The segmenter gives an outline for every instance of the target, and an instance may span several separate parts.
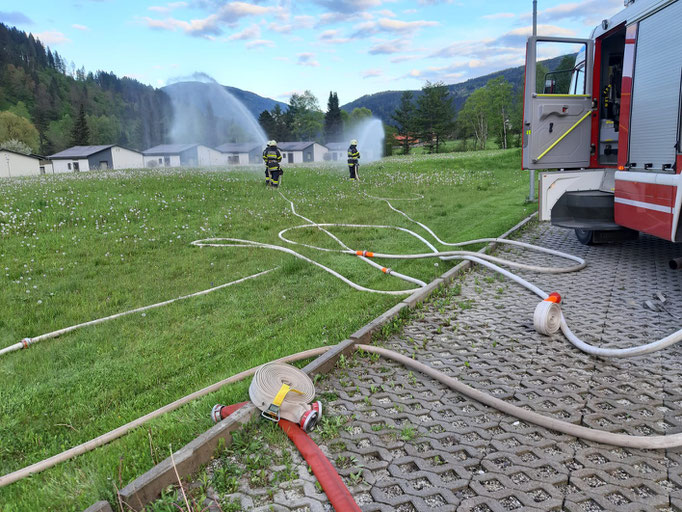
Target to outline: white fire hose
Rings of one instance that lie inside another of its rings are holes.
[[[0,350],[0,356],[8,353],[27,348],[31,345],[44,340],[55,338],[83,327],[94,325],[125,316],[136,313],[140,313],[152,309],[168,305],[172,303],[190,298],[208,294],[213,292],[266,274],[276,269],[277,267],[261,272],[230,282],[226,283],[204,290],[158,303],[137,308],[108,316],[79,324],[54,331],[37,336],[24,338],[21,342],[14,344]]]
[[[264,365],[258,368],[249,387],[249,395],[252,403],[262,411],[262,417],[276,423],[282,418],[297,424],[306,432],[312,430],[320,419],[322,412],[322,404],[318,401],[311,403],[315,396],[315,387],[309,376],[298,368],[285,363],[273,362]],[[211,415],[214,422],[219,422],[228,415],[227,407],[217,403],[213,408]]]
[[[574,424],[539,414],[509,403],[473,388],[452,377],[445,374],[434,368],[394,351],[370,345],[356,345],[355,349],[360,349],[393,360],[433,378],[459,393],[521,420],[573,436],[615,446],[646,449],[682,448],[682,433],[660,436],[632,436],[624,434],[616,434]],[[95,449],[120,437],[137,427],[196,398],[218,390],[222,386],[242,380],[256,372],[258,368],[252,368],[193,393],[116,429],[89,441],[26,467],[0,477],[0,488]],[[333,347],[322,347],[284,357],[279,361],[294,361],[320,355]],[[216,413],[214,408],[212,415],[214,421],[221,419]]]

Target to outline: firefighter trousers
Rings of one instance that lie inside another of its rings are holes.
[[[283,172],[281,169],[276,169],[274,170],[270,170],[270,182],[271,186],[276,187],[274,188],[278,187],[281,181],[281,177]]]
[[[358,164],[356,163],[348,163],[349,173],[350,175],[350,179],[353,180],[357,179]]]

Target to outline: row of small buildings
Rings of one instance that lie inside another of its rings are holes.
[[[115,169],[171,167],[203,167],[258,164],[262,162],[263,145],[256,143],[227,143],[214,148],[199,144],[162,144],[140,152],[117,145],[75,146],[49,156],[27,155],[0,148],[0,177],[8,177]],[[344,143],[331,143],[324,145],[313,142],[284,142],[278,144],[284,163],[295,164],[300,163],[345,160],[347,147]]]

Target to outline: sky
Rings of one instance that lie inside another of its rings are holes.
[[[451,84],[524,63],[526,37],[531,33],[532,0],[485,0],[469,1],[447,0],[261,0],[239,1],[195,0],[163,2],[132,0],[27,0],[23,2],[0,1],[0,21],[31,33],[70,62],[89,71],[111,71],[120,76],[128,76],[157,88],[197,72],[206,73],[220,83],[286,102],[292,94],[311,90],[325,111],[330,90],[338,93],[342,105],[363,95],[388,90],[420,89],[427,81]],[[538,0],[539,34],[587,38],[593,27],[623,8],[623,0]]]

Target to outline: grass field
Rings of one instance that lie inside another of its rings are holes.
[[[195,238],[233,237],[283,245],[276,235],[282,229],[303,223],[276,192],[265,188],[262,170],[252,171],[154,170],[116,171],[9,180],[0,183],[0,347],[67,326],[194,292],[275,267],[269,274],[214,293],[83,329],[0,358],[0,473],[5,474],[89,440],[187,394],[237,372],[304,349],[337,343],[402,298],[355,291],[325,272],[285,254],[261,249],[199,248],[189,245]],[[361,183],[348,182],[344,167],[286,167],[281,191],[296,204],[297,211],[316,222],[387,224],[421,230],[380,202],[362,194],[396,198],[424,194],[424,200],[393,202],[414,218],[427,224],[448,242],[501,234],[535,209],[525,204],[527,175],[521,171],[519,150],[388,158],[360,168]],[[104,447],[0,490],[1,511],[82,510],[98,499],[113,499],[115,491],[143,472],[211,426],[210,409],[216,402],[229,403],[245,400],[248,381],[193,402]],[[298,251],[371,288],[402,289],[412,286],[379,273],[356,258],[293,246]],[[386,252],[424,252],[424,247],[410,237],[392,230],[357,230],[333,229],[350,248]],[[391,262],[390,267],[428,282],[455,264],[429,261]],[[315,229],[290,231],[292,239],[336,249],[335,243]]]

